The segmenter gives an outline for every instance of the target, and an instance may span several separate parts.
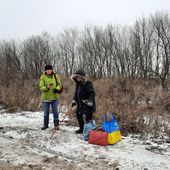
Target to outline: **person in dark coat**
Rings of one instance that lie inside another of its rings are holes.
[[[93,114],[96,110],[95,99],[95,93],[92,82],[88,80],[87,79],[83,70],[78,70],[78,71],[74,73],[71,77],[71,79],[75,82],[76,86],[75,91],[74,98],[72,102],[72,107],[77,106],[76,116],[79,124],[79,129],[74,132],[77,133],[82,133],[83,131],[84,124],[83,115],[85,115],[85,119],[86,123],[87,123],[92,120]]]

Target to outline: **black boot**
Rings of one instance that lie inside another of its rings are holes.
[[[41,129],[42,130],[44,130],[48,128],[48,125],[44,125]]]
[[[76,134],[80,134],[84,132],[83,131],[81,128],[75,131]]]
[[[59,120],[54,120],[54,128],[55,130],[59,130]]]
[[[49,114],[45,116],[44,119],[44,126],[40,129],[43,130],[44,130],[48,128],[49,120]]]

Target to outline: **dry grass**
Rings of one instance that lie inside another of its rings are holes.
[[[97,109],[94,115],[99,125],[103,122],[101,113],[109,113],[110,111],[114,112],[119,122],[122,132],[126,133],[130,132],[146,134],[152,133],[155,137],[159,135],[160,129],[168,134],[170,133],[170,130],[167,124],[169,118],[170,108],[170,93],[167,91],[161,89],[159,84],[154,80],[145,80],[137,79],[133,81],[125,78],[116,78],[112,80],[110,79],[106,79],[94,80],[93,82],[96,93],[96,101]],[[0,103],[6,103],[9,107],[9,111],[15,111],[19,109],[22,110],[28,110],[33,111],[41,109],[41,105],[40,94],[38,87],[38,80],[27,80],[23,82],[21,81],[14,81],[7,86],[0,86]],[[74,83],[67,77],[61,76],[64,86],[64,92],[61,96],[60,105],[68,107],[72,100],[75,88]]]
[[[115,79],[113,80],[97,80],[94,84],[96,91],[97,112],[102,113],[109,113],[110,111],[114,112],[119,122],[121,129],[122,133],[134,132],[132,133],[152,134],[156,137],[159,135],[161,129],[162,132],[168,131],[167,124],[168,118],[167,118],[170,112],[170,93],[160,88],[159,84],[151,84],[151,82],[143,80],[139,80],[131,81],[127,79]],[[97,113],[97,118],[101,123],[101,115]]]
[[[20,110],[29,110],[31,111],[38,110],[40,105],[40,93],[38,89],[38,81],[34,80],[27,80],[23,82],[21,81],[11,81],[8,86],[1,86],[0,89],[0,97],[1,102],[6,104],[8,107],[9,111],[14,112]]]

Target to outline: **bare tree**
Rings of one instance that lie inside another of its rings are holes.
[[[45,64],[54,64],[54,56],[51,50],[50,38],[48,34],[44,34],[41,36],[33,36],[24,41],[22,45],[22,53],[23,67],[24,73],[26,77],[32,76],[36,78],[37,78],[41,75],[43,68]]]
[[[20,56],[19,51],[17,48],[17,43],[13,40],[9,41],[2,41],[0,45],[0,56],[1,74],[1,78],[4,77],[5,79],[4,83],[5,82],[7,85],[9,82],[9,80],[14,79],[14,77],[18,74],[19,76],[22,72],[21,67],[21,60]]]
[[[76,64],[77,49],[78,41],[78,31],[75,29],[72,29],[68,30],[64,30],[64,33],[60,34],[57,38],[56,43],[56,47],[55,49],[57,53],[58,59],[59,60],[61,69],[63,69],[65,74],[68,75],[73,73],[74,68]]]
[[[155,63],[156,65],[155,70],[153,70],[156,75],[158,75],[161,81],[161,84],[163,88],[166,88],[166,80],[169,76],[170,56],[170,19],[168,15],[169,14],[157,13],[153,16],[152,15],[152,20],[151,20],[153,25],[154,35],[155,50],[156,56]]]

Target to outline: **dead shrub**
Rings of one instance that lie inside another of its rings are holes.
[[[149,80],[138,79],[132,80],[125,78],[116,78],[114,79],[102,79],[94,80],[93,82],[96,94],[96,106],[97,110],[94,116],[99,126],[103,122],[102,113],[109,113],[110,111],[114,112],[116,117],[119,122],[120,128],[123,133],[139,133],[147,135],[147,134],[152,133],[155,137],[159,135],[160,131],[169,134],[169,130],[166,123],[162,123],[161,121],[164,120],[166,115],[169,115],[170,95],[168,91],[161,89],[159,84],[153,83]],[[12,81],[6,86],[0,85],[0,95],[1,103],[5,103],[9,107],[14,108],[10,110],[19,108],[22,110],[31,110],[29,111],[41,110],[40,106],[41,102],[40,96],[41,94],[39,90],[39,80],[29,80],[21,81],[16,79],[16,81]],[[63,106],[68,109],[73,98],[75,87],[74,81],[71,81],[70,77],[60,76],[64,86],[64,91],[61,95],[60,106]],[[74,114],[69,118],[71,118],[73,124],[76,124],[76,119]]]

